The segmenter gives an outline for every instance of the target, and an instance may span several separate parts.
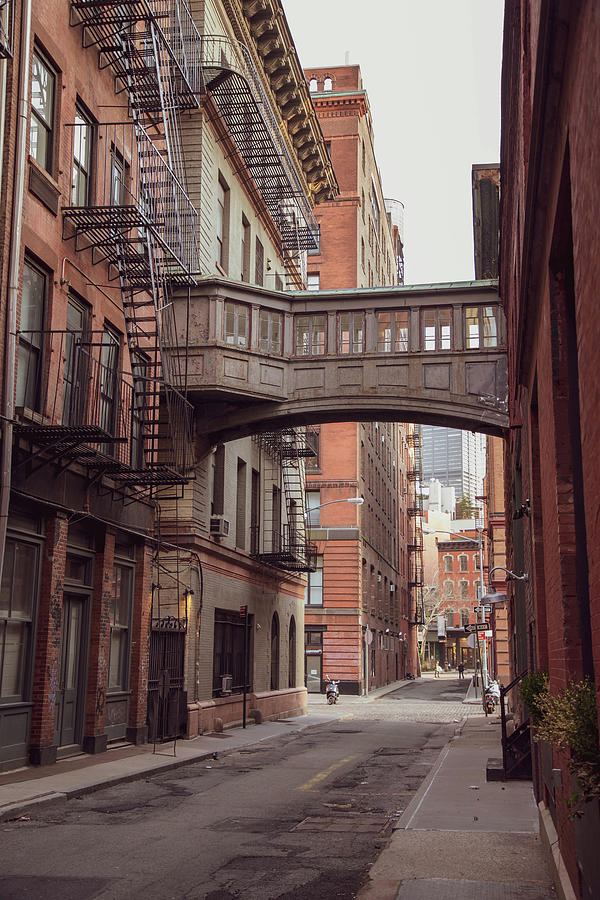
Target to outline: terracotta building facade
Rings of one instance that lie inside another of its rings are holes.
[[[313,540],[317,540],[318,570],[308,578],[305,613],[305,671],[308,690],[322,690],[325,675],[340,680],[342,692],[359,693],[404,677],[406,671],[416,671],[416,633],[412,621],[408,548],[410,492],[416,482],[407,479],[414,455],[409,443],[410,427],[385,422],[324,424],[319,427],[319,456],[306,471]],[[402,219],[395,207],[394,214],[388,214],[374,154],[371,114],[358,65],[304,70],[308,87],[340,189],[339,196],[316,209],[321,238],[319,251],[308,255],[308,289],[332,289],[396,284],[402,271]],[[402,340],[402,322],[379,322],[379,340]],[[348,350],[352,353],[352,342],[364,340],[360,331],[348,320]],[[365,502],[358,507],[344,500],[360,496]]]

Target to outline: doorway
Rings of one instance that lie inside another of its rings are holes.
[[[85,692],[85,680],[84,676],[86,623],[86,596],[65,593],[63,601],[63,619],[62,638],[56,698],[55,719],[55,744],[59,747],[81,744],[81,729],[82,715]]]
[[[305,653],[305,681],[308,693],[320,693],[323,678],[322,671],[322,655],[319,653]]]

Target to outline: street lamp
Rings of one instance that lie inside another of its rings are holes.
[[[305,509],[306,515],[307,513],[309,527],[313,527],[310,521],[311,517],[311,513],[331,504],[344,502],[359,506],[364,503],[364,497],[350,497],[348,498],[342,498],[331,500],[315,506],[306,505]]]
[[[477,534],[480,591],[479,612],[481,619],[481,623],[485,622],[485,611],[483,601],[485,591],[485,587],[483,567],[483,528],[479,526],[475,529]],[[449,529],[432,529],[422,528],[423,533],[430,534],[450,534],[460,538],[459,542],[469,543],[473,543],[473,539],[465,538],[464,535]],[[487,651],[487,644],[484,639],[481,655],[481,663],[483,687],[487,687],[488,680]]]
[[[489,585],[489,592],[484,595],[482,599],[482,603],[491,604],[505,602],[508,598],[506,594],[500,592],[496,592],[494,588],[492,576],[495,571],[502,570],[513,579],[519,581],[527,582],[530,579],[528,573],[524,573],[519,575],[502,566],[495,566],[490,571],[488,575]]]

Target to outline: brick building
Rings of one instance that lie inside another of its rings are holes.
[[[245,679],[256,717],[298,712],[304,705],[301,653],[303,571],[308,565],[306,535],[289,494],[290,445],[301,460],[307,451],[296,435],[219,446],[210,457],[194,460],[192,408],[186,397],[188,291],[202,271],[254,283],[257,292],[304,284],[306,250],[317,234],[310,205],[335,194],[336,184],[280,3],[251,4],[196,3],[193,17],[184,6],[168,5],[169,28],[150,4],[12,0],[0,9],[0,83],[6,114],[0,119],[2,390],[2,489],[0,495],[2,578],[0,613],[0,767],[49,762],[74,751],[101,752],[110,740],[141,741],[197,731],[241,718],[239,694]],[[260,320],[252,304],[222,304],[223,344],[235,358],[235,346],[260,337],[277,356],[279,319]],[[274,162],[261,189],[252,139],[272,141]],[[253,527],[270,497],[270,538],[278,554],[265,565],[268,549]],[[240,606],[248,607],[250,676],[241,671]],[[244,129],[228,119],[230,86],[244,97]],[[284,566],[281,535],[293,536],[296,556]],[[297,465],[294,490],[302,490],[303,469]]]
[[[508,566],[515,572],[528,572],[528,583],[510,583],[509,633],[513,674],[546,669],[552,694],[586,678],[600,689],[600,550],[597,539],[600,496],[598,461],[600,396],[597,369],[600,323],[596,291],[600,276],[598,167],[600,163],[600,107],[597,87],[600,77],[600,7],[592,0],[574,3],[561,0],[547,4],[513,0],[506,4],[502,82],[501,210],[500,287],[508,321],[510,429],[506,469],[507,549]],[[581,818],[573,817],[568,804],[573,787],[568,751],[533,742],[534,786],[539,808],[542,839],[551,849],[561,896],[597,897],[600,887],[598,798],[585,805]]]
[[[305,607],[306,677],[309,690],[320,690],[325,674],[340,680],[342,691],[358,693],[403,677],[406,671],[416,671],[416,638],[410,592],[409,562],[407,549],[409,530],[416,525],[408,516],[415,480],[407,477],[414,469],[414,452],[408,445],[412,427],[383,422],[322,424],[319,429],[319,452],[316,464],[307,470],[309,504],[314,508],[312,537],[317,541],[319,568],[309,579]],[[385,201],[374,154],[371,112],[358,65],[304,70],[311,96],[340,189],[339,196],[316,209],[321,235],[320,251],[308,255],[308,289],[330,289],[396,284],[403,272],[401,203]],[[380,320],[379,341],[402,340],[402,322]],[[362,507],[335,501],[356,496],[365,498]],[[348,322],[350,341],[363,341],[362,335]]]

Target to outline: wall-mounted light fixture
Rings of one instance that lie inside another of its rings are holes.
[[[498,570],[503,570],[512,580],[527,582],[529,581],[529,576],[527,572],[519,575],[502,566],[494,566],[489,573],[489,586],[488,593],[484,594],[480,601],[481,605],[505,602],[508,598],[505,593],[495,591],[492,577],[494,572]]]

